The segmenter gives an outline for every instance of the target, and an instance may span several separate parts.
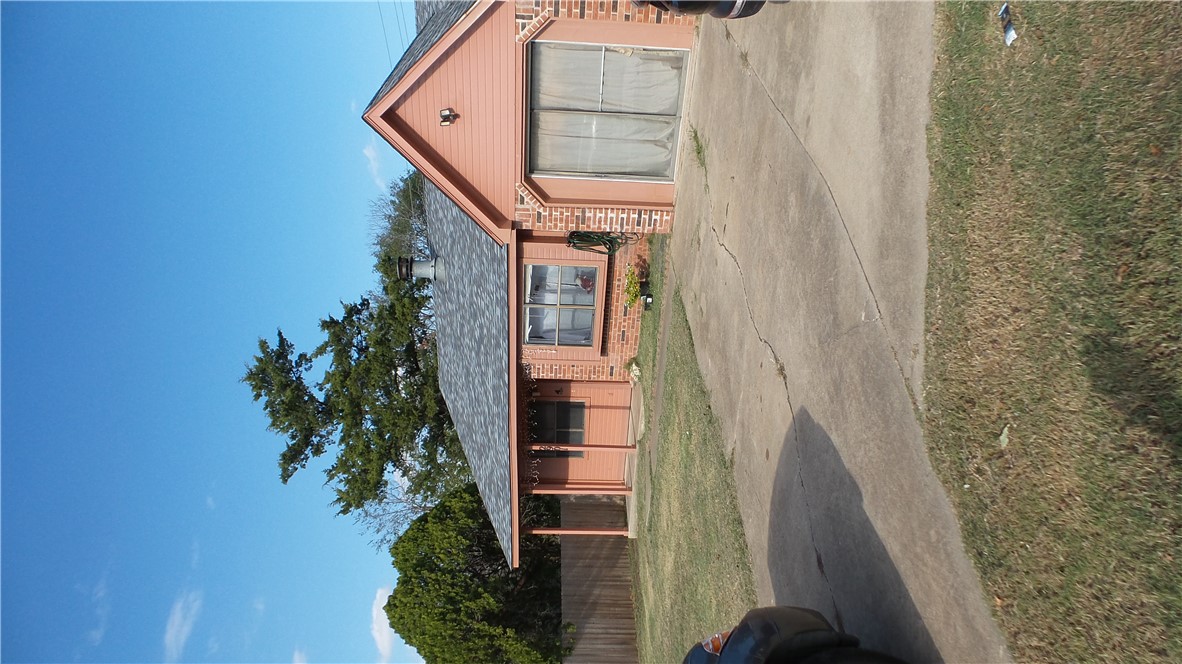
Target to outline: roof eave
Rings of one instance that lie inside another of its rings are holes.
[[[518,443],[519,383],[517,369],[520,359],[520,347],[517,341],[517,309],[513,295],[517,292],[518,284],[516,265],[518,258],[516,231],[510,231],[507,255],[509,313],[508,336],[508,381],[509,391],[508,402],[509,406],[508,423],[510,470],[511,532],[512,549],[509,562],[512,569],[520,566],[520,539],[521,535],[519,462],[518,458],[519,448]]]
[[[436,166],[390,125],[383,120],[380,115],[367,112],[362,118],[401,155],[434,184],[482,229],[491,238],[501,247],[509,241],[510,229],[497,223],[496,218],[478,204],[453,182],[446,178]]]
[[[488,0],[481,0],[470,7],[464,15],[410,67],[396,84],[385,94],[373,101],[363,114],[363,120],[462,209],[470,217],[501,247],[509,242],[511,222],[506,219],[502,225],[499,215],[492,214],[474,201],[462,188],[452,181],[405,136],[384,120],[383,116],[418,80],[426,72],[488,12],[497,4]]]

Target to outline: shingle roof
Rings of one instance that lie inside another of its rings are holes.
[[[475,3],[470,1],[438,1],[424,2],[420,0],[416,4],[416,22],[418,32],[393,70],[367,107],[367,111],[399,82],[405,75],[450,28],[456,24],[460,19]]]
[[[428,241],[440,265],[432,287],[439,363],[440,388],[507,562],[512,563],[512,494],[509,428],[508,252],[430,181],[424,182]],[[366,112],[401,81],[411,68],[456,24],[475,3],[471,1],[417,0],[415,4],[417,34],[369,105]]]
[[[507,559],[511,564],[512,538],[509,419],[508,259],[507,246],[500,246],[433,184],[425,182],[425,203],[429,243],[439,262],[439,272],[432,288],[438,350],[440,387],[493,526]]]

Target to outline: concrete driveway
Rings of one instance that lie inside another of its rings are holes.
[[[729,22],[702,20],[685,122],[698,132],[705,169],[689,136],[681,145],[672,261],[714,407],[729,438],[760,603],[813,607],[871,646],[913,661],[981,662],[1011,659],[962,544],[953,510],[927,459],[918,414],[922,408],[923,312],[926,260],[925,205],[928,183],[925,135],[933,48],[933,6],[919,3],[795,3],[767,7],[755,18]]]

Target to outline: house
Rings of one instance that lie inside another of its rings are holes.
[[[673,222],[673,181],[694,21],[621,0],[419,3],[418,34],[364,113],[364,120],[426,176],[429,241],[435,255],[434,298],[441,388],[508,563],[518,565],[520,538],[532,534],[625,535],[626,526],[602,524],[529,529],[520,523],[521,499],[528,494],[627,496],[631,491],[626,478],[631,387],[626,366],[637,350],[640,310],[625,304],[623,293],[627,265],[643,259],[644,246],[630,246],[613,256],[571,249],[565,242],[569,230],[668,233]]]

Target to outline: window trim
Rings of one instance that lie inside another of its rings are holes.
[[[690,49],[682,47],[608,43],[567,39],[552,39],[536,38],[524,43],[524,78],[522,155],[524,176],[532,179],[581,180],[616,183],[661,184],[673,184],[676,178],[680,159],[678,159],[684,125],[684,115],[688,81],[688,69],[690,65]],[[629,115],[676,118],[676,130],[673,134],[672,152],[673,156],[669,177],[628,174],[622,175],[534,170],[531,161],[532,150],[530,143],[532,117],[534,110],[530,102],[531,97],[533,48],[539,44],[566,44],[597,47],[601,50],[600,90],[599,99],[600,111],[570,111],[582,113],[602,113],[604,77],[604,62],[608,48],[619,48],[666,51],[680,51],[684,53],[684,66],[678,94],[677,111],[676,115],[642,114]]]
[[[596,323],[602,323],[597,314],[596,306],[605,276],[604,271],[596,264],[586,264],[568,265],[537,262],[524,262],[523,266],[522,295],[522,319],[524,323],[522,338],[523,345],[530,347],[555,348],[560,347],[585,349],[594,346],[594,338],[596,334]],[[530,281],[528,275],[534,267],[552,268],[559,271],[560,279],[564,268],[595,270],[594,292],[591,304],[565,304],[561,301],[564,284],[560,281],[556,301],[552,303],[529,302]],[[591,311],[592,315],[590,343],[562,343],[560,337],[562,333],[561,318],[563,310]],[[555,340],[554,344],[531,342],[527,336],[531,308],[546,309],[555,311]]]
[[[526,362],[543,362],[551,360],[559,360],[567,362],[593,362],[599,359],[604,341],[604,326],[607,318],[606,305],[607,293],[612,286],[608,257],[604,255],[577,251],[556,243],[522,243],[518,267],[518,286],[515,298],[520,298],[515,304],[519,321],[517,335],[522,360]],[[526,328],[525,267],[530,264],[569,266],[593,266],[599,269],[601,287],[597,289],[594,311],[595,317],[593,324],[594,333],[591,346],[552,346],[529,344],[525,341]]]

